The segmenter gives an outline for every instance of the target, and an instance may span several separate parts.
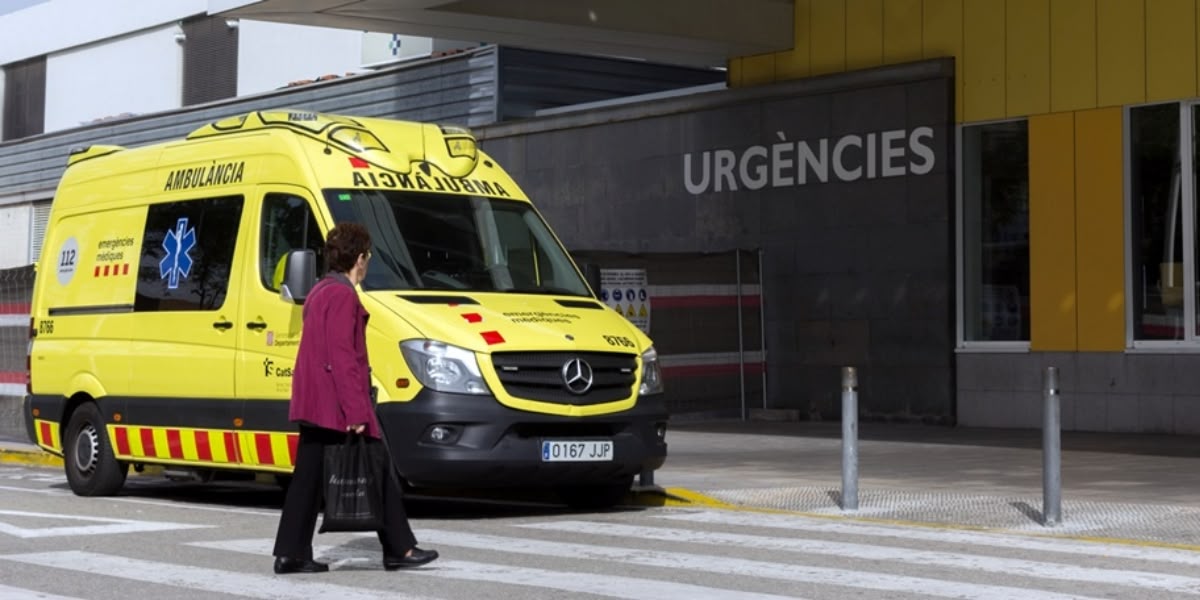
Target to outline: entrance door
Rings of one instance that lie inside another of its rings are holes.
[[[290,250],[311,249],[317,253],[320,274],[323,254],[324,239],[307,190],[288,186],[262,186],[251,204],[249,226],[255,232],[244,256],[239,283],[242,294],[242,301],[235,328],[238,344],[236,383],[237,393],[243,400],[241,412],[245,434],[255,439],[243,439],[243,446],[251,450],[253,456],[245,457],[262,466],[291,467],[287,436],[262,434],[262,432],[292,432],[295,428],[287,419],[293,369],[301,332],[302,306],[282,300],[280,292],[285,257]]]
[[[130,345],[132,364],[130,393],[123,424],[225,430],[232,429],[236,403],[234,393],[234,371],[237,334],[234,325],[240,303],[238,286],[230,283],[232,268],[246,251],[244,243],[239,243],[244,213],[242,196],[227,196],[154,204],[148,207],[137,279],[134,307],[136,325]],[[141,455],[180,460],[196,459],[195,450],[184,445],[179,435],[169,436],[161,428],[152,440],[148,435],[142,444]],[[226,456],[229,462],[236,462],[236,456]]]

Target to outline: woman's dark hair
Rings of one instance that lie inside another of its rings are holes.
[[[351,222],[346,222],[337,225],[329,231],[326,241],[326,257],[328,271],[346,273],[354,267],[359,255],[367,254],[372,246],[369,233],[363,225]]]

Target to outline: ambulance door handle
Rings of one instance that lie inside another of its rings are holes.
[[[265,329],[268,325],[264,322],[260,321],[253,322],[247,322],[246,327],[252,330],[256,330],[260,331]]]
[[[212,324],[214,328],[222,331],[231,329],[233,327],[233,323],[228,321],[219,321]]]

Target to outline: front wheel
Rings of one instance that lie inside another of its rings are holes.
[[[71,416],[63,446],[65,472],[70,487],[75,494],[81,496],[112,496],[121,489],[127,476],[128,464],[116,460],[112,452],[104,423],[97,406],[90,402],[78,407]]]
[[[632,482],[632,476],[618,482],[609,484],[564,486],[557,489],[558,496],[570,507],[574,509],[596,510],[612,508],[624,500],[631,488]]]

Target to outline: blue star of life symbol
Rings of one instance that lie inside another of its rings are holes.
[[[194,228],[188,228],[188,220],[185,216],[178,220],[176,229],[169,231],[163,241],[163,246],[166,251],[166,255],[160,263],[160,278],[168,278],[168,289],[174,289],[178,288],[180,275],[185,279],[189,276],[192,260],[188,253],[196,245],[196,237]]]

